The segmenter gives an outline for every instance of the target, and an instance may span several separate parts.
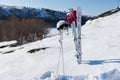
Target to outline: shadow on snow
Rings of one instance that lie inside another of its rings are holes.
[[[120,59],[107,59],[105,60],[83,60],[82,64],[97,65],[108,63],[120,63]]]

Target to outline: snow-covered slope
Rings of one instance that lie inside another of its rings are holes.
[[[83,58],[82,64],[78,65],[76,61],[75,55],[75,51],[74,47],[73,38],[70,29],[70,33],[68,36],[64,35],[63,46],[65,65],[65,72],[66,76],[62,76],[58,78],[55,79],[58,80],[120,80],[120,50],[120,26],[119,28],[120,22],[119,24],[120,18],[120,12],[118,12],[114,14],[113,15],[87,22],[82,28],[82,46]],[[52,77],[51,74],[55,75],[56,73],[58,59],[59,55],[60,45],[58,40],[60,35],[56,35],[42,40],[16,47],[10,47],[0,48],[0,79],[3,80],[41,80],[43,79]],[[62,71],[60,66],[59,75],[61,75]],[[49,79],[52,80],[54,79]]]

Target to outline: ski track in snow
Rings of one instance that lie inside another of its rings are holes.
[[[59,49],[60,51],[60,45],[58,39],[59,39],[59,35],[54,36],[43,39],[44,40],[34,42],[20,46],[16,47],[8,47],[0,48],[0,79],[3,80],[120,80],[120,30],[119,24],[120,18],[120,12],[119,12],[109,16],[97,19],[92,21],[88,21],[82,28],[82,50],[83,54],[82,55],[82,60],[83,58],[82,64],[78,65],[75,56],[75,49],[73,39],[71,32],[71,30],[69,31],[70,33],[68,36],[64,35],[63,45],[65,65],[65,72],[66,76],[62,76],[61,67],[60,68],[59,72],[59,76],[54,77],[55,74],[56,76],[56,71],[58,59]],[[37,52],[31,54],[26,51],[28,51],[34,49],[43,48],[46,47],[50,47],[44,50],[36,51]],[[56,34],[58,34],[55,30],[54,29],[51,35],[49,33],[49,36],[54,35],[54,30]],[[2,53],[14,50],[14,52],[3,54]],[[6,44],[11,44],[14,42],[6,42]],[[0,45],[5,45],[4,43],[0,43]]]

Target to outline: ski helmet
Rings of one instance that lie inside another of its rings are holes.
[[[57,25],[57,29],[60,30],[68,28],[68,24],[65,20],[62,20],[58,21]]]

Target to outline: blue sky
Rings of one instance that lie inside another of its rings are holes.
[[[34,7],[37,8],[47,8],[55,10],[66,11],[69,9],[67,8],[72,8],[76,9],[77,6],[80,6],[82,10],[82,14],[86,15],[90,15],[94,16],[99,14],[108,10],[110,10],[114,8],[115,8],[120,5],[120,0],[0,0],[0,4],[5,5],[20,6]]]

